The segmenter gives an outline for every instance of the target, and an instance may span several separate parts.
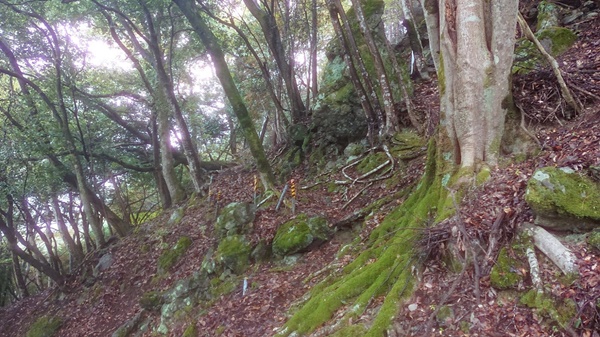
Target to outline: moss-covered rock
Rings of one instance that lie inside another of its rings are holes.
[[[253,204],[244,202],[239,203],[232,203],[224,207],[216,221],[215,228],[216,233],[219,238],[223,238],[230,235],[237,235],[247,233],[255,217],[255,208]]]
[[[244,236],[240,235],[234,235],[232,236],[228,236],[219,243],[216,253],[216,261],[222,264],[234,273],[239,274],[243,273],[249,265],[249,261],[251,250],[251,246]]]
[[[60,317],[52,316],[42,316],[37,319],[30,327],[26,333],[26,337],[49,337],[54,336],[57,331],[58,331],[63,323],[63,321]]]
[[[545,167],[537,170],[528,182],[525,199],[536,215],[536,224],[553,229],[574,231],[581,230],[588,230],[600,226],[600,204],[596,201],[600,200],[600,185],[592,180],[568,168]]]
[[[503,247],[500,251],[496,263],[490,273],[490,280],[491,284],[494,288],[503,290],[507,289],[516,288],[520,283],[524,281],[524,276],[520,271],[523,266],[523,262],[510,256],[507,248]]]
[[[541,316],[548,318],[557,323],[563,328],[568,326],[572,319],[576,317],[578,311],[576,303],[571,298],[565,298],[555,299],[546,294],[533,289],[523,295],[520,299],[520,304],[525,305],[530,308],[535,308]]]
[[[189,237],[181,236],[174,247],[163,252],[159,258],[158,263],[158,269],[159,273],[164,273],[168,271],[185,253],[188,249],[192,242],[192,241]]]
[[[295,218],[281,225],[278,230],[273,241],[272,249],[274,254],[278,256],[283,256],[290,255],[307,250],[312,245],[317,245],[329,239],[330,231],[325,218],[319,217],[314,217],[308,218],[307,214],[301,214]]]
[[[150,291],[143,294],[142,295],[139,300],[140,306],[145,309],[151,311],[159,311],[161,306],[164,302],[163,297],[161,292],[155,291]]]
[[[587,243],[598,252],[600,252],[600,230],[595,230],[588,235],[587,239]]]
[[[577,36],[572,30],[562,27],[548,27],[535,33],[536,38],[538,39],[546,51],[552,56],[557,57],[566,51],[575,43]],[[545,65],[547,63],[537,48],[532,42],[524,38],[517,41],[517,45],[515,49],[515,61],[513,65],[513,73],[527,73],[539,66]]]
[[[181,337],[194,337],[198,336],[198,332],[197,328],[195,324],[191,324],[186,328]]]

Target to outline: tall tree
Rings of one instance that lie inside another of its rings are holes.
[[[297,85],[295,69],[291,63],[294,54],[290,51],[289,57],[287,56],[279,27],[275,16],[276,6],[274,0],[267,6],[267,2],[263,2],[264,8],[262,8],[253,0],[244,0],[244,4],[259,23],[267,43],[280,72],[285,85],[290,104],[292,116],[292,121],[295,123],[306,116],[307,112]]]
[[[517,20],[518,0],[508,0],[484,2],[472,0],[450,0],[437,2],[436,0],[421,0],[427,19],[431,48],[438,74],[441,102],[441,118],[448,138],[453,145],[455,163],[462,167],[476,169],[482,163],[496,165],[500,152],[500,148],[506,113],[512,108],[511,75],[512,58],[515,40],[514,34]],[[434,51],[440,51],[440,55],[433,54]]]
[[[239,122],[242,128],[243,132],[252,154],[256,161],[258,170],[265,188],[269,189],[273,188],[275,181],[272,169],[269,163],[251,118],[250,117],[243,99],[238,90],[229,70],[225,57],[218,40],[209,28],[201,15],[198,7],[193,0],[173,0],[187,18],[195,32],[198,36],[211,57],[216,74]]]

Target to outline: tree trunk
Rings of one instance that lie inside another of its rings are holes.
[[[360,102],[367,119],[368,125],[368,137],[371,148],[374,144],[374,137],[376,136],[379,125],[374,109],[368,94],[360,80],[352,57],[354,56],[357,63],[362,61],[357,53],[352,53],[352,46],[356,46],[353,36],[345,36],[341,25],[339,21],[339,16],[338,8],[333,0],[328,0],[327,3],[333,27],[344,52],[343,58],[350,74],[350,78],[354,88],[359,97]],[[351,38],[353,42],[349,42]]]
[[[51,197],[51,202],[53,214],[63,241],[66,245],[68,249],[70,255],[70,259],[69,270],[71,271],[73,267],[78,265],[83,261],[84,255],[82,247],[76,244],[69,232],[61,212],[57,195],[53,193]]]
[[[514,44],[518,0],[506,0],[491,2],[482,2],[471,0],[446,0],[437,6],[433,2],[424,1],[432,52],[436,50],[441,50],[441,58],[436,65],[440,83],[441,117],[445,130],[454,149],[454,162],[464,168],[477,169],[477,165],[483,163],[497,165],[506,113],[511,107],[510,74]],[[440,24],[437,39],[436,34],[436,25],[429,26],[437,16]],[[432,45],[439,40],[439,46]]]
[[[149,33],[148,46],[152,55],[152,63],[156,71],[159,88],[155,92],[161,91],[158,97],[165,100],[161,105],[173,113],[174,118],[181,134],[181,141],[188,164],[191,178],[195,192],[202,196],[204,185],[207,179],[201,167],[196,146],[192,140],[187,124],[185,120],[179,103],[176,97],[172,83],[172,79],[167,72],[163,59],[165,56],[160,46],[159,37],[154,25],[154,20],[148,9],[143,2],[140,2],[143,8]]]
[[[357,64],[360,70],[362,80],[364,87],[364,91],[368,94],[368,98],[376,118],[376,123],[373,128],[376,130],[380,130],[384,124],[384,117],[382,113],[382,109],[370,75],[366,67],[357,44],[348,19],[341,4],[340,0],[329,0],[334,4],[341,20],[347,41],[349,43],[348,47],[354,63]]]
[[[23,274],[18,256],[15,252],[11,252],[13,265],[13,269],[18,289],[19,289],[23,298],[29,297],[30,295],[26,285],[25,279]]]
[[[268,45],[282,77],[284,81],[287,93],[290,100],[292,115],[292,119],[293,123],[297,123],[301,119],[306,116],[306,111],[295,77],[295,70],[290,65],[286,59],[286,55],[281,38],[280,32],[272,8],[268,12],[260,8],[255,2],[255,0],[243,0],[246,6],[259,23]]]
[[[270,165],[266,157],[264,150],[249,114],[241,96],[234,82],[225,59],[224,54],[219,44],[217,39],[205,23],[192,0],[174,0],[174,1],[190,22],[194,30],[201,40],[208,52],[214,65],[216,74],[220,81],[224,91],[236,115],[244,133],[245,138],[249,145],[251,152],[257,163],[257,168],[261,176],[261,179],[266,189],[271,189],[274,185],[275,179]]]
[[[381,131],[383,135],[391,135],[400,130],[399,120],[394,110],[394,101],[389,81],[381,55],[365,19],[364,13],[359,0],[352,0],[353,7],[355,11],[359,25],[364,36],[365,42],[372,56],[374,65],[377,75],[385,113],[385,123]]]

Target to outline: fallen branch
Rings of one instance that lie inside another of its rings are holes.
[[[577,103],[568,87],[565,82],[560,69],[558,63],[554,57],[548,53],[533,33],[525,20],[520,12],[518,14],[518,21],[524,34],[537,48],[547,61],[552,69],[557,79],[562,94],[566,102],[574,109],[577,114],[580,114],[582,110],[581,106]]]
[[[372,186],[374,184],[371,182],[363,188],[358,192],[357,192],[355,196],[353,197],[343,205],[341,209],[343,210],[351,203],[360,195],[368,188]]]
[[[577,274],[579,273],[577,265],[575,264],[576,258],[573,253],[569,250],[554,236],[542,228],[531,224],[525,224],[523,228],[531,233],[536,247],[550,259],[553,263],[559,267],[564,274]]]

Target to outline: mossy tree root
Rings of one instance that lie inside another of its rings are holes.
[[[436,155],[435,141],[429,143],[427,167],[425,174],[416,189],[403,204],[391,213],[371,235],[367,249],[357,256],[355,260],[345,267],[341,276],[328,284],[319,284],[313,290],[310,298],[289,320],[277,335],[278,337],[302,335],[311,332],[332,318],[336,311],[349,304],[342,319],[336,326],[340,328],[350,324],[351,318],[359,317],[365,310],[371,301],[379,296],[384,295],[384,300],[365,336],[383,336],[384,332],[390,325],[399,308],[399,302],[410,295],[413,285],[412,265],[416,263],[418,255],[412,248],[419,234],[419,230],[447,204],[447,190],[442,187],[441,168],[437,168],[442,161],[441,156]]]

